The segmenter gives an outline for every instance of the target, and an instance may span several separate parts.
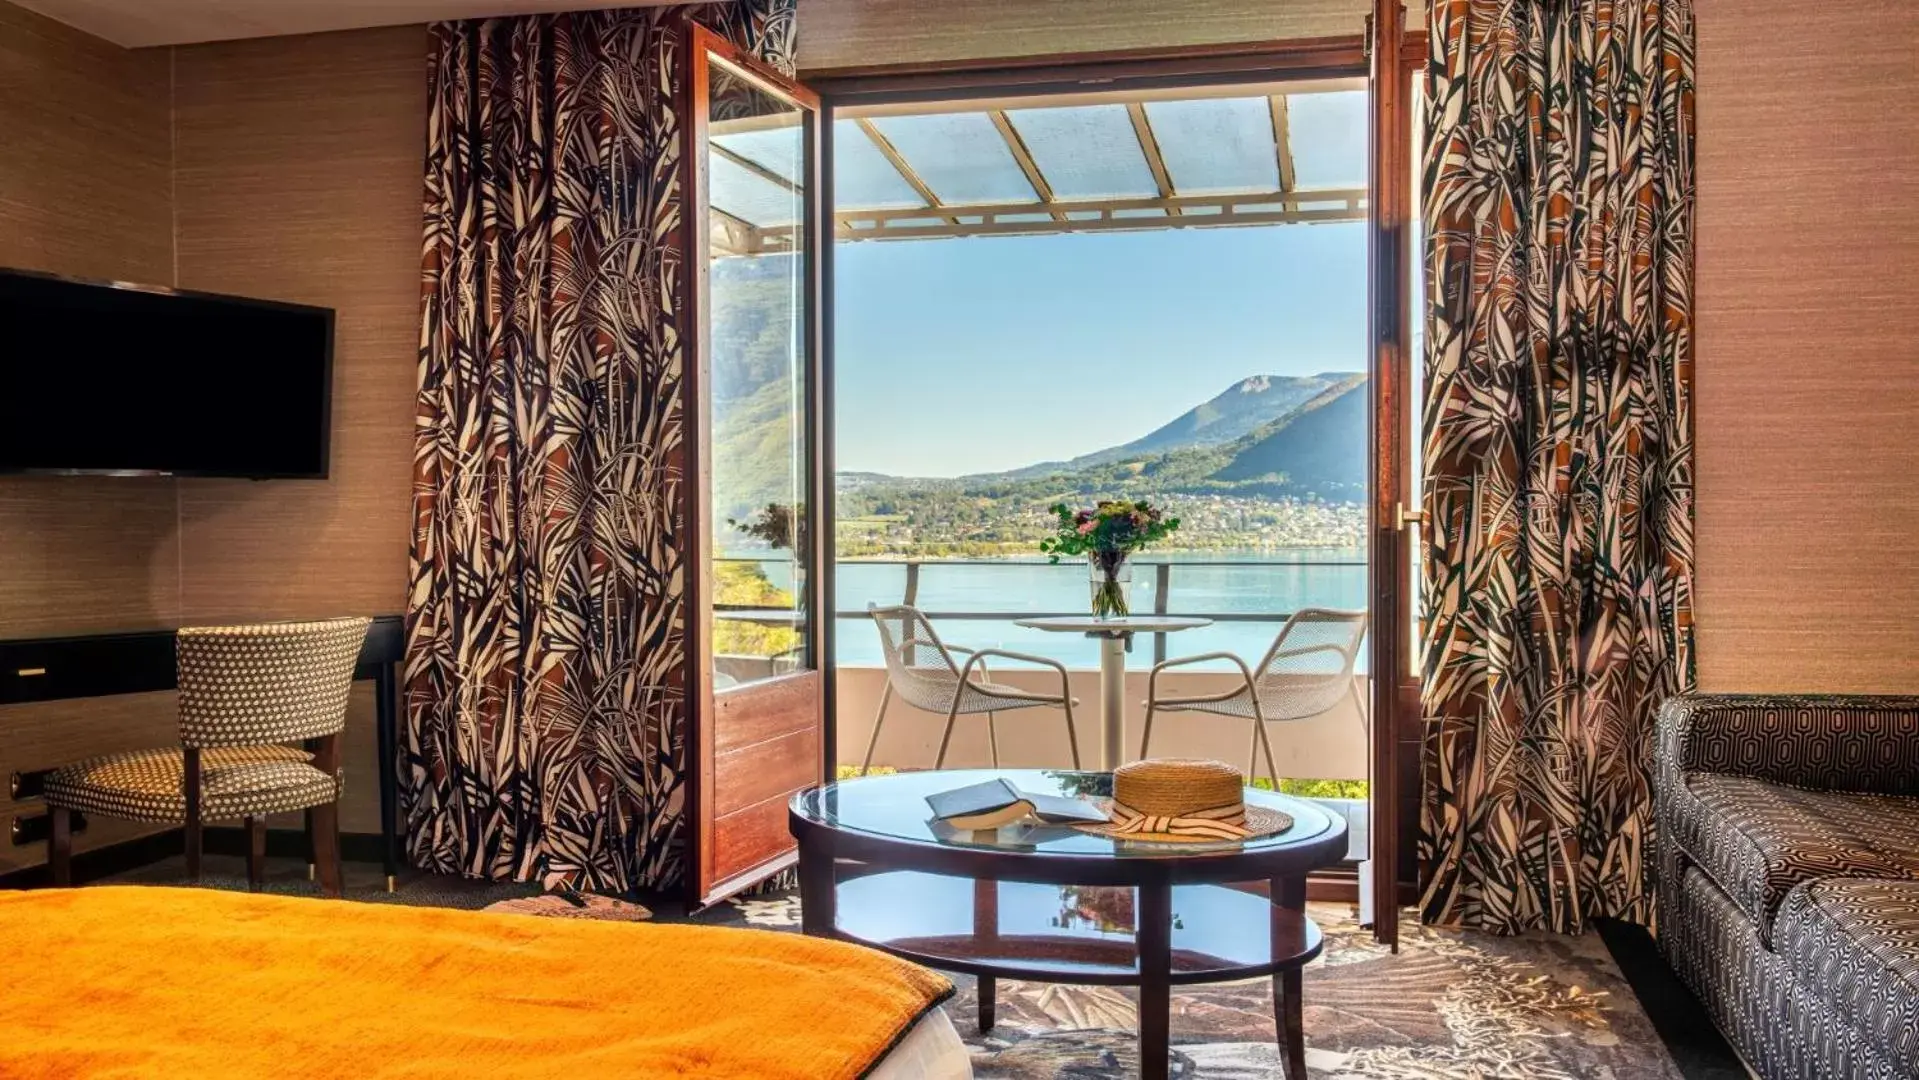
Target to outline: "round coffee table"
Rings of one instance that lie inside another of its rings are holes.
[[[1245,801],[1285,812],[1295,823],[1284,833],[1234,843],[1148,844],[1116,840],[1061,827],[1009,827],[993,833],[960,833],[933,822],[924,797],[1001,776],[1025,792],[1110,795],[1111,774],[1046,770],[971,770],[904,773],[827,784],[797,793],[789,805],[789,827],[798,842],[803,931],[857,942],[935,968],[977,976],[980,1029],[992,1028],[995,979],[1138,986],[1142,1076],[1167,1076],[1170,987],[1273,975],[1279,1047],[1288,1080],[1305,1080],[1300,968],[1321,952],[1321,930],[1304,912],[1307,873],[1340,862],[1347,850],[1345,820],[1310,802],[1248,788]]]

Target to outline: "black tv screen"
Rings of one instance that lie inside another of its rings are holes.
[[[163,474],[260,478],[321,478],[327,475],[333,314],[330,309],[215,295],[78,281],[25,272],[0,270],[0,472]]]

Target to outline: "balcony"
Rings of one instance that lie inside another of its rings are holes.
[[[836,579],[836,742],[839,767],[857,770],[869,746],[886,676],[877,630],[864,606],[912,603],[926,614],[946,643],[971,648],[1000,648],[1050,657],[1065,663],[1076,698],[1075,726],[1084,765],[1096,764],[1100,734],[1098,644],[1090,639],[1019,628],[1015,619],[1086,613],[1086,571],[1083,564],[1021,559],[874,559],[840,560]],[[1125,759],[1138,758],[1149,670],[1160,659],[1226,650],[1256,664],[1295,608],[1306,606],[1364,608],[1368,567],[1350,550],[1282,552],[1278,554],[1146,558],[1135,566],[1134,611],[1209,618],[1214,626],[1175,634],[1141,635],[1131,645],[1125,680]],[[1287,788],[1310,781],[1366,781],[1370,759],[1362,717],[1349,699],[1318,718],[1267,725],[1276,765]],[[1205,757],[1247,766],[1253,747],[1250,722],[1197,713],[1163,712],[1156,716],[1152,752],[1155,757]],[[1040,707],[1002,714],[996,722],[1000,763],[1009,767],[1071,767],[1071,758],[1059,710]],[[894,700],[873,753],[874,768],[927,769],[935,763],[945,719]],[[985,717],[960,717],[948,752],[947,768],[985,767],[990,763]],[[1184,695],[1226,691],[1241,681],[1223,661],[1162,676],[1167,692]],[[1364,799],[1325,795],[1334,785],[1307,783],[1298,789],[1343,813],[1349,821],[1353,859],[1364,858],[1367,836]],[[1025,688],[1057,688],[1057,674],[1029,665],[991,664],[992,680]],[[780,664],[779,658],[720,656],[719,669],[747,679]],[[1371,687],[1362,650],[1357,690],[1368,701]],[[762,564],[763,573],[787,564],[747,557],[728,561]],[[1363,789],[1348,783],[1338,795],[1357,796]]]

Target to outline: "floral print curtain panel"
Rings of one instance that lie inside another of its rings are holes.
[[[610,892],[671,885],[681,876],[686,673],[678,485],[688,477],[680,399],[688,302],[679,169],[688,134],[680,110],[687,20],[695,19],[791,70],[793,0],[740,2],[439,23],[432,30],[412,553],[402,783],[409,858],[423,868],[487,879],[536,879]]]
[[[1421,851],[1432,872],[1422,900],[1426,920],[1509,933],[1536,926],[1577,933],[1591,916],[1650,920],[1652,723],[1660,701],[1692,686],[1692,534],[1693,24],[1689,0],[1439,0],[1432,6],[1425,184],[1429,296],[1424,507],[1429,524],[1424,581],[1424,793]]]

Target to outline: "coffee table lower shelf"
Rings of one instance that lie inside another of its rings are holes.
[[[1297,995],[1298,968],[1320,955],[1324,944],[1319,926],[1299,909],[1275,905],[1267,896],[1224,885],[1173,886],[1170,890],[1168,971],[1143,971],[1138,930],[1141,912],[1154,902],[1128,886],[1087,887],[965,878],[914,871],[886,871],[844,878],[835,886],[833,935],[936,969],[969,974],[978,978],[979,1028],[984,1033],[994,1025],[997,978],[1088,985],[1174,986],[1275,976],[1275,1016],[1282,1044],[1298,1036],[1297,1003],[1288,1011],[1287,992]]]
[[[935,968],[981,976],[1091,985],[1139,985],[1141,976],[1135,931],[1114,918],[1137,910],[1136,890],[1129,887],[1082,887],[972,879],[910,871],[890,871],[843,880],[836,888],[835,935]],[[1217,884],[1172,888],[1171,985],[1219,982],[1263,976],[1303,965],[1321,954],[1321,929],[1305,914],[1276,906],[1265,896]]]

